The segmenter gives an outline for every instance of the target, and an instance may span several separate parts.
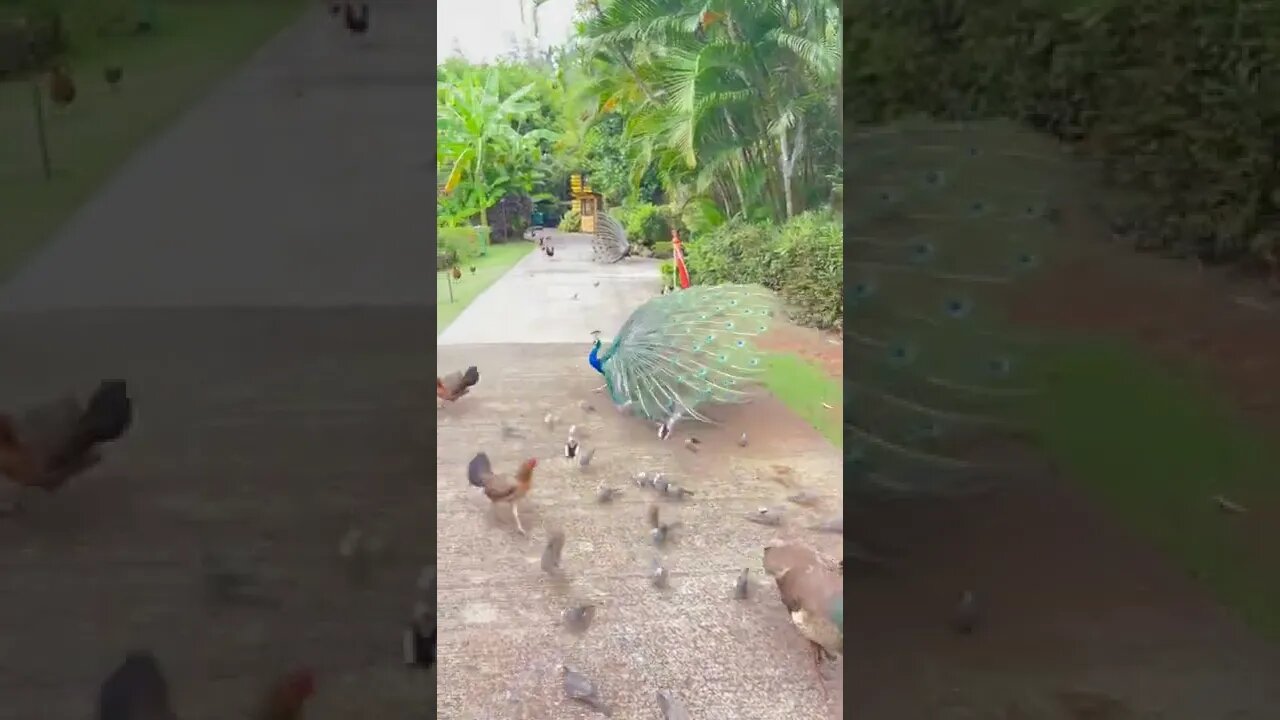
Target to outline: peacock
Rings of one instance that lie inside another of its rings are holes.
[[[844,178],[845,244],[848,256],[845,295],[845,419],[846,487],[856,493],[929,494],[965,491],[994,478],[992,467],[972,456],[973,438],[1012,427],[1020,399],[1035,396],[1037,380],[1031,353],[1036,344],[1006,328],[1002,311],[1010,305],[1009,291],[1051,258],[1064,233],[1064,214],[1059,206],[1089,175],[1083,163],[1064,152],[1054,141],[1006,121],[947,123],[910,117],[892,124],[847,133]]]
[[[753,339],[768,331],[778,305],[774,293],[756,285],[697,286],[652,298],[636,310],[624,324],[606,349],[596,331],[588,358],[589,365],[603,376],[609,396],[619,408],[659,424],[659,436],[665,439],[678,420],[685,418],[712,423],[704,412],[705,405],[747,402],[752,398],[753,383],[765,369],[764,355],[754,347]]]
[[[630,254],[630,245],[624,228],[616,219],[602,212],[597,215],[596,222],[596,228],[593,240],[593,260],[599,263],[610,264],[618,262]]]

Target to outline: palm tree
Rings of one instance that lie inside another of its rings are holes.
[[[794,216],[817,198],[827,199],[833,166],[839,164],[839,86],[842,37],[838,3],[834,0],[603,0],[586,11],[585,45],[602,109],[611,105],[626,113],[637,164],[654,163],[668,179],[690,183],[696,191],[709,193],[730,214],[767,214],[775,218]]]

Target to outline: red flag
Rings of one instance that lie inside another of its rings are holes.
[[[681,289],[685,289],[689,288],[691,283],[683,255],[681,241],[677,231],[673,229],[672,234],[672,239],[673,255],[679,283]]]

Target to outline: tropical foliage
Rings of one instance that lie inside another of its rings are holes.
[[[841,56],[839,5],[833,0],[617,0],[581,3],[577,32],[568,47],[546,54],[518,52],[496,65],[476,68],[456,59],[442,66],[438,86],[440,221],[446,225],[488,222],[484,211],[511,194],[566,200],[569,173],[582,172],[618,215],[629,219],[642,246],[667,240],[672,227],[697,233],[711,230],[732,218],[780,222],[811,209],[829,207],[840,171],[841,154],[838,99]],[[537,2],[524,2],[520,11],[533,21]]]
[[[469,223],[476,218],[481,226],[488,226],[488,211],[510,194],[529,195],[547,174],[546,146],[555,136],[548,128],[534,126],[530,118],[543,109],[533,94],[538,85],[532,81],[513,89],[504,88],[503,75],[497,68],[473,68],[459,63],[441,67],[437,88],[437,130],[438,224],[453,226]]]
[[[646,172],[655,172],[670,201],[680,206],[710,199],[723,216],[781,220],[830,201],[831,177],[841,157],[838,95],[842,42],[838,4],[832,0],[617,0],[592,4],[581,25],[578,91],[599,116],[616,113],[625,119],[623,134],[633,187],[638,188]]]

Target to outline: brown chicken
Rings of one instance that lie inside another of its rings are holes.
[[[537,464],[537,460],[533,458],[523,461],[515,473],[514,481],[494,473],[489,459],[485,453],[480,452],[470,462],[467,469],[468,480],[471,485],[482,489],[487,498],[495,504],[509,503],[517,529],[522,534],[527,534],[521,523],[518,512],[518,502],[529,493],[532,483],[533,471]]]
[[[176,720],[176,716],[171,708],[169,686],[154,655],[146,651],[135,651],[128,654],[121,665],[107,677],[100,689],[98,703],[97,720]]]
[[[19,485],[38,488],[51,492],[58,490],[72,477],[97,464],[101,458],[96,449],[98,445],[119,439],[130,427],[132,419],[132,406],[125,381],[110,380],[102,382],[83,407],[73,398],[67,398],[35,408],[25,413],[21,423],[6,415],[0,415],[0,473]]]
[[[63,66],[54,66],[50,73],[49,88],[51,100],[58,106],[65,107],[71,104],[76,96],[76,87],[72,78]]]
[[[316,685],[314,674],[309,669],[298,669],[279,679],[270,686],[253,716],[253,720],[302,720],[304,705],[315,693]]]
[[[843,655],[843,560],[837,561],[803,541],[774,539],[764,547],[763,568],[775,580],[781,601],[787,610],[793,624],[805,638],[811,642],[815,653],[815,664],[819,677],[823,678],[821,666],[823,658]],[[822,687],[826,694],[825,682]]]
[[[465,395],[478,383],[480,377],[476,366],[470,366],[464,371],[451,373],[443,377],[437,377],[436,386],[437,398],[442,401],[453,402]]]
[[[450,272],[452,277],[456,280],[462,278],[462,273],[459,267],[455,265]]]

